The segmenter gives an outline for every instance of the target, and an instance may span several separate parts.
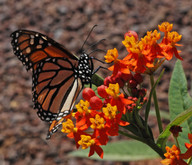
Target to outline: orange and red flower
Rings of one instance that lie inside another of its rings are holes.
[[[171,148],[167,146],[166,149],[167,152],[164,154],[165,158],[165,159],[161,161],[162,164],[167,165],[189,165],[182,159],[188,159],[192,157],[192,134],[188,134],[188,139],[189,137],[190,145],[189,143],[185,143],[186,149],[187,147],[187,151],[185,153],[181,154],[180,149],[175,145],[171,146],[173,147]]]
[[[106,60],[104,61],[108,63],[109,63],[113,62],[115,64],[108,68],[109,70],[113,71],[113,74],[111,75],[116,76],[118,72],[119,71],[126,74],[130,74],[130,71],[128,67],[129,63],[128,61],[118,59],[118,52],[116,48],[113,49],[109,50],[108,49],[106,56],[104,56]]]

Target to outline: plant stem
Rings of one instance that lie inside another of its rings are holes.
[[[155,141],[153,141],[150,139],[146,139],[145,145],[146,144],[149,146],[160,155],[160,156],[163,160],[165,158],[163,150],[157,146],[154,142]]]
[[[162,131],[163,131],[161,119],[159,108],[157,98],[156,91],[154,88],[153,97],[155,107],[156,115],[159,129],[160,134]],[[154,83],[154,79],[153,75],[150,75],[151,86],[153,87]]]
[[[180,149],[180,147],[177,137],[175,137],[175,140],[178,148]]]
[[[121,134],[130,138],[133,139],[140,141],[144,143],[144,142],[143,138],[141,138],[137,136],[127,133],[124,132],[120,130],[118,132]]]

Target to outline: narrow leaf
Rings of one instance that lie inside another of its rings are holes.
[[[180,60],[178,60],[175,65],[170,83],[169,94],[169,103],[170,117],[171,121],[178,115],[182,112],[189,108],[191,105],[192,107],[192,100],[188,93],[187,86],[187,82],[183,68]],[[182,131],[179,135],[178,140],[180,144],[182,153],[183,151],[184,153],[186,149],[184,145],[185,142],[188,142],[188,138],[187,135],[192,129],[192,118],[186,122],[181,125],[182,129]]]
[[[192,107],[189,108],[189,109],[179,114],[172,122],[168,124],[164,131],[162,132],[158,138],[157,143],[157,145],[163,149],[164,149],[167,141],[167,139],[170,135],[172,133],[168,130],[173,126],[176,125],[180,125],[185,121],[191,117],[192,117]]]
[[[103,160],[114,161],[133,161],[151,159],[157,158],[160,156],[156,153],[149,147],[145,144],[137,141],[131,140],[127,141],[120,141],[112,143],[108,143],[107,145],[102,147],[104,151],[104,156]],[[88,157],[89,149],[85,149],[87,150],[82,150],[74,151],[69,154],[69,156],[78,157]],[[89,159],[96,159],[101,160],[101,159],[96,153]]]
[[[97,74],[94,74],[92,77],[92,83],[96,85],[97,86],[99,86],[103,84],[104,80],[104,79]]]

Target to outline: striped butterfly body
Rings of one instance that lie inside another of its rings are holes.
[[[46,121],[51,123],[48,134],[48,139],[52,133],[56,132],[58,128],[62,123],[65,117],[71,113],[73,106],[78,95],[85,84],[90,84],[93,73],[93,66],[92,59],[84,52],[82,52],[79,58],[70,52],[61,45],[45,35],[37,32],[26,30],[17,30],[11,34],[12,40],[11,45],[12,43],[14,54],[16,55],[26,68],[27,70],[32,69],[32,90],[33,96],[34,108],[37,109],[37,113],[41,120]]]

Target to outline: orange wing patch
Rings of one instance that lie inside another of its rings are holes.
[[[76,56],[66,49],[61,45],[47,36],[37,32],[25,30],[18,30],[11,34],[12,40],[11,44],[12,42],[13,49],[15,54],[23,64],[24,65],[25,65],[27,70],[28,70],[32,67],[35,71],[36,69],[36,64],[40,63],[40,62],[49,58],[63,58],[72,59],[77,61],[78,59]]]

